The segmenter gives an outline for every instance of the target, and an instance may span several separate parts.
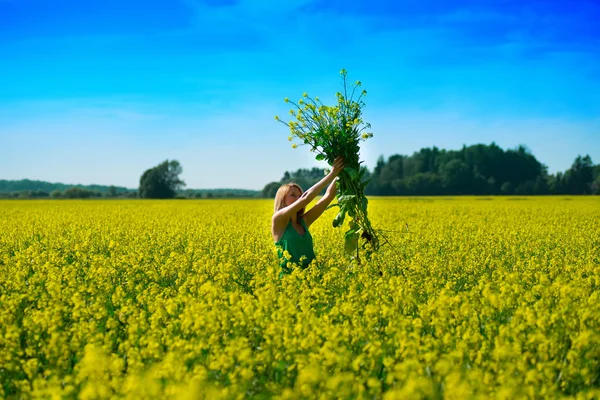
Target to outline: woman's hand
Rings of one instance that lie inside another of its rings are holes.
[[[331,174],[333,174],[333,176],[337,176],[344,168],[345,166],[343,157],[337,157],[334,162],[333,166],[332,167]]]

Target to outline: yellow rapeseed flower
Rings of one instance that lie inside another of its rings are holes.
[[[596,387],[600,291],[596,241],[600,234],[600,200],[596,197],[518,197],[457,197],[453,198],[369,197],[369,213],[391,241],[369,260],[349,261],[343,253],[343,238],[330,225],[338,211],[330,208],[310,226],[318,259],[307,269],[294,266],[284,277],[268,225],[273,213],[273,199],[218,200],[69,200],[3,200],[0,210],[0,288],[1,366],[7,378],[0,387],[0,398],[230,398],[261,397],[304,398],[318,393],[325,398],[431,398],[435,397],[462,398],[598,397]]]

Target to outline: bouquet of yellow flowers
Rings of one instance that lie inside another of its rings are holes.
[[[368,257],[379,248],[379,238],[368,218],[367,207],[368,201],[363,192],[369,180],[363,180],[366,169],[361,168],[359,158],[359,143],[373,136],[373,134],[365,131],[372,126],[362,120],[362,109],[365,105],[362,99],[367,94],[366,90],[360,91],[355,101],[354,97],[361,86],[361,81],[356,81],[349,89],[347,83],[347,71],[342,68],[341,73],[344,91],[336,94],[338,104],[331,106],[323,105],[318,97],[312,98],[305,92],[297,103],[286,98],[284,101],[295,106],[289,112],[296,120],[285,122],[276,116],[275,119],[287,125],[291,131],[290,141],[296,138],[301,140],[303,145],[310,146],[312,152],[317,153],[316,160],[326,160],[331,166],[337,157],[344,157],[346,167],[339,175],[337,195],[338,204],[330,205],[339,207],[339,212],[332,222],[334,227],[342,226],[347,214],[350,219],[349,228],[345,235],[345,252],[349,255],[356,254],[358,260],[359,239],[363,239],[362,247]],[[296,143],[291,146],[297,148]]]

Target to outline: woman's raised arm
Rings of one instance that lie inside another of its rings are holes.
[[[342,157],[337,157],[329,174],[322,179],[302,194],[299,199],[292,204],[285,207],[276,212],[273,217],[273,222],[276,222],[280,220],[285,220],[286,224],[289,218],[303,208],[305,208],[322,190],[324,188],[331,183],[344,167],[344,161]]]

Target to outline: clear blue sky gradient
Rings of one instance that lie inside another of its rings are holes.
[[[371,170],[380,155],[411,154],[423,147],[458,149],[464,145],[495,142],[505,149],[524,144],[552,173],[568,169],[576,156],[589,154],[595,163],[600,163],[600,4],[597,0],[551,1],[350,1],[328,0],[306,1],[88,0],[0,0],[0,179],[38,179],[54,182],[116,185],[136,188],[142,172],[166,159],[177,159],[183,164],[183,178],[190,188],[235,188],[260,189],[268,182],[280,179],[284,171],[320,166],[306,147],[291,148],[286,127],[273,121],[276,114],[284,117],[289,109],[283,98],[298,99],[304,91],[331,103],[340,87],[339,70],[346,68],[351,81],[361,80],[368,93],[364,119],[371,123],[374,137],[362,145],[361,157]]]

